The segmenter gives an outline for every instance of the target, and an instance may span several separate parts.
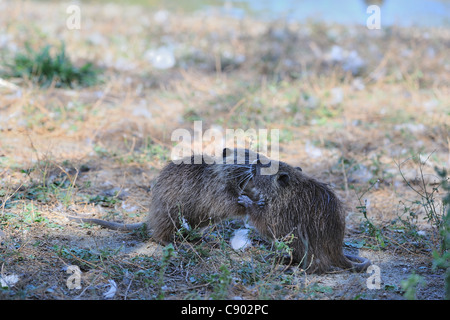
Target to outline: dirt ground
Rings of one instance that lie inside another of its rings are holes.
[[[444,211],[437,169],[450,167],[449,112],[450,34],[448,29],[385,28],[377,31],[354,27],[308,23],[266,22],[197,13],[190,14],[133,6],[82,4],[82,29],[69,31],[65,23],[67,16],[65,4],[4,1],[0,2],[0,49],[7,62],[29,42],[36,48],[48,43],[57,47],[64,40],[69,56],[76,62],[91,61],[102,70],[102,81],[96,86],[68,88],[43,87],[28,79],[2,77],[0,88],[0,274],[3,280],[0,299],[268,299],[285,300],[308,299],[405,299],[408,293],[424,301],[445,299],[444,270],[433,267],[433,252],[439,249],[438,222]],[[183,128],[193,132],[193,121],[202,121],[203,129],[280,129],[280,160],[302,167],[304,172],[330,184],[348,207],[345,250],[369,258],[374,265],[366,274],[337,270],[325,275],[310,275],[295,266],[281,264],[273,246],[251,231],[252,246],[241,252],[229,246],[234,231],[245,226],[243,221],[234,220],[210,227],[200,235],[195,231],[178,236],[172,247],[162,247],[140,232],[118,232],[67,220],[67,215],[82,215],[117,221],[138,222],[146,216],[153,181],[170,157],[173,130]],[[177,64],[167,69],[157,69],[152,59],[155,49],[163,47],[172,51]],[[423,196],[430,195],[435,208],[431,215]]]

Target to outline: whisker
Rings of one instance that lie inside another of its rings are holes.
[[[252,172],[248,172],[248,173],[240,182],[239,180],[238,186],[239,186],[243,183],[245,182],[245,184],[241,189],[240,187],[241,191],[245,189],[250,180],[253,178],[253,174]]]

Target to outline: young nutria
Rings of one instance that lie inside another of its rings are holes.
[[[291,243],[293,261],[301,264],[306,271],[312,273],[323,273],[330,270],[331,266],[354,270],[359,272],[363,271],[371,264],[368,259],[344,254],[342,248],[345,229],[345,215],[343,205],[336,195],[327,185],[304,174],[300,170],[280,161],[276,171],[266,175],[255,174],[247,185],[247,190],[253,190],[253,194],[242,194],[239,198],[238,202],[247,208],[250,219],[260,233],[272,239],[280,239],[293,235],[293,239]]]
[[[250,172],[258,167],[257,161],[267,161],[269,159],[247,149],[233,149],[225,148],[221,157],[216,158],[207,156],[193,156],[179,160],[179,164],[171,162],[163,168],[152,189],[151,202],[148,215],[145,222],[126,224],[90,218],[70,217],[67,218],[80,222],[97,224],[110,229],[121,230],[134,230],[145,226],[154,240],[163,243],[171,241],[177,230],[185,223],[194,228],[199,228],[210,225],[235,216],[246,216],[246,208],[238,203],[238,197],[242,194],[246,194],[255,200],[256,194],[245,186],[253,174]]]
[[[245,192],[255,198],[251,190],[247,190],[246,186],[248,181],[252,176],[251,171],[260,155],[246,149],[232,149],[225,148],[221,159],[211,164],[211,158],[204,156],[205,161],[200,164],[195,164],[193,155],[188,163],[175,164],[171,162],[162,170],[153,188],[149,214],[147,218],[147,227],[151,230],[153,239],[164,243],[172,240],[174,234],[184,221],[191,227],[198,228],[207,226],[235,216],[242,217],[246,215],[246,209],[238,203],[238,197]]]
[[[133,230],[145,226],[154,240],[163,243],[171,241],[177,230],[185,223],[194,228],[203,227],[234,216],[242,217],[248,214],[251,221],[260,233],[273,239],[278,239],[293,234],[294,238],[292,244],[294,261],[301,263],[310,272],[325,272],[333,265],[339,267],[362,271],[370,264],[369,260],[343,254],[342,249],[345,228],[344,211],[341,203],[334,193],[324,184],[304,175],[299,168],[294,168],[282,162],[270,162],[268,158],[248,150],[225,148],[220,159],[205,156],[185,158],[180,164],[170,163],[162,170],[153,188],[149,213],[145,222],[130,224],[124,224],[89,218],[68,217],[73,220],[98,224],[111,229],[122,230]]]

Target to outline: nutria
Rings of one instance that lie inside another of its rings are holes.
[[[246,215],[246,208],[238,203],[238,197],[244,193],[254,200],[257,196],[253,191],[246,187],[248,180],[252,175],[251,171],[259,167],[255,162],[259,159],[258,163],[267,162],[268,158],[247,149],[234,149],[224,148],[221,157],[193,156],[179,160],[178,164],[171,162],[163,168],[152,189],[149,213],[145,222],[126,224],[97,219],[68,216],[69,219],[81,222],[97,224],[110,229],[121,230],[133,230],[145,227],[154,240],[163,243],[171,241],[175,233],[185,223],[194,228],[199,228],[220,222],[225,219],[233,217],[242,217]]]
[[[293,235],[291,244],[293,261],[299,263],[308,273],[323,273],[329,271],[332,266],[348,269],[359,272],[364,271],[371,263],[368,259],[346,254],[342,250],[345,228],[345,219],[344,206],[337,196],[327,185],[308,176],[300,170],[280,161],[277,167],[278,171],[267,175],[256,174],[248,181],[247,190],[253,190],[252,194],[242,194],[237,201],[246,208],[251,221],[262,235],[272,239],[285,239]]]
[[[295,168],[281,162],[275,162],[259,154],[246,150],[225,148],[220,159],[200,155],[200,161],[194,156],[184,159],[179,165],[171,162],[161,171],[153,188],[149,213],[145,222],[130,224],[125,224],[90,218],[68,217],[73,220],[97,224],[111,229],[122,230],[134,230],[145,226],[154,240],[163,243],[171,241],[176,232],[185,223],[194,228],[207,226],[228,218],[249,216],[250,220],[261,234],[273,239],[277,239],[293,234],[293,260],[302,264],[308,272],[326,272],[332,265],[361,272],[371,263],[366,259],[343,254],[342,248],[345,226],[343,207],[336,195],[324,184],[304,175],[299,167]],[[262,174],[262,168],[274,170],[270,175]]]

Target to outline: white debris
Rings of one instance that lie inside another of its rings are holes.
[[[145,56],[149,61],[152,65],[154,68],[161,69],[169,69],[175,66],[176,61],[175,58],[172,48],[165,46],[155,49],[151,49],[145,52]]]
[[[138,206],[137,206],[123,202],[121,207],[123,207],[121,208],[127,212],[134,212],[138,210],[139,209]]]
[[[105,36],[98,32],[94,32],[87,36],[87,40],[91,43],[97,46],[103,45],[107,45],[108,44],[108,40]]]
[[[344,59],[344,51],[342,47],[335,45],[333,45],[329,54],[330,57],[332,61],[339,62],[343,61]]]
[[[423,124],[419,123],[418,124],[408,123],[404,123],[402,124],[398,124],[394,126],[394,130],[397,131],[407,130],[411,132],[412,133],[421,133],[425,131],[426,129],[426,128]]]
[[[135,107],[132,112],[132,115],[138,117],[140,117],[150,119],[152,118],[152,114],[148,109],[146,106],[140,106],[142,105]]]
[[[305,150],[309,157],[316,158],[318,158],[322,156],[322,150],[316,147],[309,141],[308,140],[305,146]]]
[[[343,89],[339,87],[335,87],[330,90],[331,96],[330,106],[331,105],[337,105],[342,103],[344,98],[344,94]]]
[[[349,180],[352,182],[361,182],[365,183],[370,181],[374,176],[368,167],[365,166],[361,164],[359,166],[349,173]]]
[[[352,88],[359,91],[364,90],[365,88],[364,80],[360,77],[356,77],[352,82]]]
[[[326,58],[332,63],[336,63],[341,65],[344,71],[350,71],[353,75],[357,75],[365,65],[365,61],[359,56],[358,52],[354,50],[350,51],[344,49],[338,45],[334,45],[331,49]]]
[[[235,250],[243,250],[250,246],[251,246],[251,241],[248,237],[249,231],[251,230],[247,229],[238,229],[240,230],[236,230],[234,235],[231,239],[231,247]]]
[[[4,87],[12,90],[18,90],[21,88],[19,87],[13,83],[8,81],[1,78],[0,79],[0,87]]]
[[[157,24],[162,25],[166,23],[168,21],[169,17],[169,12],[166,10],[159,10],[153,15],[153,19]]]
[[[189,231],[191,230],[190,226],[184,217],[182,217],[182,226],[185,230]]]
[[[117,289],[117,285],[115,281],[113,280],[108,280],[110,287],[108,291],[103,294],[103,295],[105,299],[111,299],[115,296]]]
[[[13,274],[11,275],[6,275],[8,276],[2,275],[0,275],[0,287],[5,288],[10,288],[16,284],[19,280],[19,278],[17,275]]]
[[[348,55],[342,65],[343,70],[345,71],[349,71],[354,75],[358,74],[364,66],[365,64],[364,60],[363,60],[355,50],[352,50]]]
[[[433,100],[426,101],[423,105],[424,108],[429,112],[434,111],[439,104],[439,101],[435,99],[431,99]]]

